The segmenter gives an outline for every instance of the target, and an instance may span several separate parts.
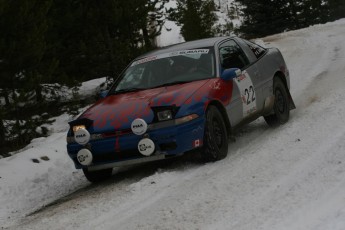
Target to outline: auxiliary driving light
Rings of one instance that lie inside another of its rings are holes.
[[[86,129],[86,126],[84,125],[75,125],[77,126],[73,126],[73,131],[74,133],[78,131],[80,129]]]

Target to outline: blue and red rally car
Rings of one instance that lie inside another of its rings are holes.
[[[289,110],[296,108],[289,92],[290,83],[289,72],[280,51],[275,48],[266,49],[256,44],[237,37],[221,37],[183,43],[153,51],[135,59],[117,79],[105,97],[101,99],[88,109],[77,119],[70,123],[70,129],[67,135],[67,150],[76,167],[82,169],[87,179],[95,183],[112,175],[112,168],[122,166],[163,159],[197,149],[206,160],[215,161],[226,157],[228,150],[228,140],[234,129],[263,115],[269,125],[273,126],[285,123],[289,118]]]

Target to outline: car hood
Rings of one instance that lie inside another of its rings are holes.
[[[92,120],[93,124],[91,128],[92,132],[97,133],[110,132],[116,130],[121,130],[130,129],[130,126],[133,120],[137,118],[142,118],[149,124],[153,121],[154,115],[151,107],[175,105],[179,107],[201,87],[209,81],[210,79],[192,82],[157,88],[108,96],[100,100],[83,113],[79,118],[86,118]]]

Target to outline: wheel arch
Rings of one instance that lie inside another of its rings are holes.
[[[292,98],[289,88],[285,74],[281,71],[277,71],[274,75],[273,79],[273,83],[274,85],[274,80],[277,78],[281,79],[285,87],[288,94],[289,100],[290,98],[290,102],[289,104],[290,110],[292,110],[296,108],[295,104]]]
[[[212,100],[214,101],[210,101],[206,109],[207,111],[207,108],[211,105],[216,107],[220,112],[222,116],[225,123],[228,136],[229,138],[231,135],[232,131],[231,124],[227,115],[226,109],[225,108],[222,103],[216,100]]]
[[[284,84],[284,85],[286,88],[288,92],[289,90],[287,82],[285,75],[282,71],[278,71],[274,74],[273,81],[274,83],[275,78],[280,78]]]

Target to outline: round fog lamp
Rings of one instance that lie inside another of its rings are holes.
[[[82,149],[78,152],[77,157],[77,159],[80,164],[86,166],[90,165],[92,163],[93,157],[91,152],[87,149]]]
[[[144,122],[146,121],[140,118],[138,118],[134,120],[131,124],[131,129],[133,133],[137,135],[141,135],[145,133],[147,130],[148,126],[146,122]]]
[[[79,144],[82,145],[84,145],[88,143],[90,139],[90,134],[86,129],[80,128],[82,129],[77,130],[74,134],[75,141]]]
[[[150,156],[155,150],[155,146],[154,142],[150,139],[149,138],[145,138],[141,140],[140,140],[138,144],[138,149],[141,154],[145,156]]]

